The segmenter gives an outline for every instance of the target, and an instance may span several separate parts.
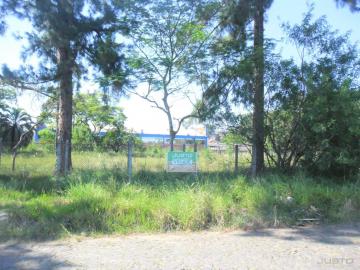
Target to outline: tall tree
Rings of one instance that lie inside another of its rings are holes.
[[[264,131],[264,26],[265,0],[255,0],[254,21],[254,61],[254,90],[253,103],[254,107],[253,118],[253,138],[252,155],[251,174],[254,176],[261,172],[264,167],[264,140],[265,136]]]
[[[271,6],[273,0],[251,0],[247,1],[239,0],[224,0],[225,7],[221,19],[223,27],[232,37],[232,41],[228,44],[242,63],[238,65],[231,63],[231,67],[227,69],[225,63],[225,69],[224,76],[231,79],[226,79],[227,85],[235,92],[240,92],[237,88],[241,88],[245,83],[251,94],[242,93],[242,95],[249,95],[251,104],[253,108],[252,157],[251,173],[254,177],[263,170],[264,166],[264,72],[264,18],[266,10]],[[249,59],[243,62],[244,52],[247,44],[251,39],[253,43],[251,56],[244,56]],[[248,74],[249,66],[251,71],[250,78]],[[250,34],[248,30],[252,25],[252,30]],[[239,79],[248,82],[239,82]],[[235,97],[240,94],[234,93]],[[252,60],[250,64],[248,60]]]
[[[185,113],[179,118],[175,118],[172,106],[178,99],[188,99],[190,104],[195,104],[194,89],[195,64],[204,57],[204,49],[210,35],[206,33],[204,23],[197,20],[197,14],[199,1],[192,1],[162,0],[160,1],[150,1],[140,12],[142,15],[142,21],[138,23],[137,28],[130,36],[134,45],[134,54],[132,58],[131,65],[134,70],[134,77],[136,81],[148,86],[142,91],[130,91],[134,94],[149,102],[155,108],[161,111],[166,115],[168,123],[170,139],[170,149],[174,150],[174,140],[181,127],[185,120],[195,116],[193,112]]]
[[[34,28],[33,32],[27,34],[30,45],[25,53],[29,55],[34,53],[42,57],[43,61],[36,76],[37,81],[54,82],[52,89],[58,90],[59,103],[57,131],[56,170],[57,174],[64,175],[71,169],[71,146],[73,97],[74,79],[79,79],[86,70],[83,64],[87,62],[99,67],[99,71],[110,77],[115,68],[119,74],[123,74],[123,69],[121,63],[122,57],[112,49],[116,44],[112,34],[115,30],[124,29],[121,19],[117,17],[119,11],[112,6],[112,1],[84,0],[75,0],[71,1],[65,0],[45,0],[29,1],[5,0],[2,7],[21,17],[29,20]],[[119,87],[122,83],[118,80],[124,77],[119,75],[116,82]],[[106,63],[102,59],[107,59]]]

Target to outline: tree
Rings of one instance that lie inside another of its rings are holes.
[[[206,103],[216,109],[216,104],[222,105],[227,104],[226,110],[229,111],[230,103],[239,105],[239,100],[249,101],[253,108],[252,135],[252,156],[251,173],[254,177],[264,169],[264,75],[265,64],[264,53],[265,49],[264,38],[264,16],[265,12],[272,4],[272,0],[253,0],[249,1],[235,0],[223,1],[224,5],[220,19],[222,27],[225,33],[220,39],[215,48],[217,54],[223,54],[223,57],[231,58],[223,60],[218,79],[210,86],[205,94]],[[232,121],[237,121],[234,116],[227,113],[227,117],[232,118]],[[249,41],[253,42],[252,49],[250,52],[248,46]],[[253,23],[251,34],[248,30],[251,23]],[[230,102],[226,100],[231,98]],[[223,98],[223,102],[219,100]]]
[[[55,135],[56,133],[54,129],[47,127],[42,129],[37,133],[39,138],[39,142],[38,142],[45,150],[50,152],[54,151],[55,141]]]
[[[15,108],[8,108],[3,115],[4,130],[2,135],[5,146],[9,147],[10,149],[14,148],[20,139],[21,135],[27,132],[31,129],[33,123],[31,119],[30,115],[21,109]],[[22,146],[26,145],[31,142],[32,136],[33,135],[30,131],[25,140],[23,141]]]
[[[102,97],[99,93],[89,94],[80,94],[75,95],[74,102],[74,121],[75,125],[83,124],[88,126],[89,128],[95,136],[99,136],[99,134],[105,131],[105,128],[108,128],[116,122],[118,125],[121,121],[121,126],[122,128],[126,118],[121,108],[114,106],[110,104],[106,104],[102,101]]]
[[[264,131],[264,21],[265,5],[269,5],[271,1],[257,0],[255,3],[254,26],[254,54],[255,58],[254,69],[254,97],[253,129],[252,163],[251,168],[251,174],[254,176],[260,173],[264,167],[264,140],[265,136]]]
[[[114,147],[112,149],[118,151],[120,147],[127,143],[127,138],[131,137],[129,133],[126,131],[124,126],[126,118],[121,108],[107,104],[102,101],[101,95],[95,93],[93,94],[77,94],[74,99],[74,129],[75,133],[73,137],[75,146],[79,149],[88,149],[95,145],[101,149],[106,149],[111,150],[110,144]],[[113,137],[113,143],[109,142]]]
[[[290,169],[299,165],[311,172],[325,175],[346,177],[358,174],[360,162],[359,158],[360,148],[359,140],[360,136],[360,86],[358,80],[360,73],[360,64],[357,47],[349,43],[349,35],[340,35],[337,31],[333,31],[324,17],[313,20],[311,11],[304,16],[302,23],[293,26],[285,25],[285,29],[290,41],[300,53],[298,64],[293,60],[274,60],[267,70],[267,88],[269,92],[268,111],[266,119],[267,141],[266,153],[277,167],[284,169]]]
[[[2,124],[5,126],[2,139],[5,141],[5,146],[8,146],[12,152],[12,171],[15,171],[15,164],[17,155],[20,148],[26,146],[31,142],[33,137],[34,131],[41,123],[39,120],[36,124],[31,120],[31,116],[25,112],[21,109],[17,108],[10,108],[5,111],[5,115],[3,117],[4,120]]]
[[[129,91],[134,94],[147,101],[155,108],[163,112],[167,116],[169,131],[171,152],[174,148],[174,140],[181,127],[185,120],[197,116],[193,113],[185,114],[177,120],[173,114],[172,106],[176,98],[187,98],[191,104],[195,105],[196,98],[194,95],[195,90],[194,77],[196,74],[195,63],[204,57],[204,49],[210,35],[205,30],[206,25],[197,19],[198,5],[199,1],[190,1],[162,0],[160,1],[153,1],[146,5],[140,12],[142,15],[142,19],[130,36],[134,45],[134,53],[131,60],[131,66],[134,70],[133,77],[137,82],[147,85],[146,89],[142,91]]]
[[[116,139],[118,143],[121,141],[123,145],[128,142],[126,140],[132,136],[125,129],[125,122],[126,118],[121,108],[112,105],[108,99],[104,100],[104,93],[96,92],[91,94],[83,93],[78,93],[74,95],[73,106],[73,123],[72,144],[73,150],[92,150],[96,147],[97,149],[110,150],[109,135],[108,134],[116,131]],[[42,117],[43,121],[49,128],[39,132],[40,139],[40,143],[51,145],[54,143],[53,137],[55,133],[53,127],[56,126],[57,103],[56,99],[49,99],[43,104],[42,111]],[[113,142],[113,146],[117,145],[117,143]]]
[[[58,91],[59,103],[57,132],[56,169],[57,174],[64,175],[71,169],[71,146],[72,124],[73,91],[75,78],[79,79],[85,70],[83,62],[97,66],[104,76],[114,76],[112,68],[116,68],[117,80],[113,82],[118,86],[122,86],[120,79],[123,73],[122,57],[112,49],[117,46],[112,33],[124,28],[121,18],[117,17],[121,10],[114,8],[111,1],[81,0],[72,1],[62,0],[23,1],[7,0],[2,5],[2,9],[6,9],[19,17],[28,19],[32,24],[34,31],[27,36],[31,46],[24,52],[29,55],[35,53],[44,60],[34,79],[37,82],[52,82],[56,85],[51,87],[52,92]],[[101,60],[107,59],[106,64]],[[110,60],[109,53],[113,56]],[[65,145],[69,145],[68,150]]]
[[[295,64],[294,60],[282,60],[279,56],[273,58],[271,63],[268,61],[267,68],[265,75],[266,77],[267,98],[265,100],[265,132],[266,136],[265,145],[265,153],[269,163],[279,169],[287,171],[297,167],[301,158],[303,157],[306,145],[304,136],[303,113],[305,98],[305,91],[303,85],[305,81],[300,68]]]
[[[134,142],[136,147],[141,145],[141,142],[139,138],[129,132],[126,131],[123,124],[124,124],[122,120],[118,119],[119,120],[115,120],[112,124],[112,127],[106,132],[104,136],[101,137],[101,142],[99,146],[99,148],[104,150],[107,151],[113,151],[118,152],[122,149],[127,149],[128,142],[130,141]]]

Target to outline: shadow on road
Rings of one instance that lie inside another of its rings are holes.
[[[356,244],[350,238],[354,239],[359,239],[360,243],[360,224],[351,224],[349,225],[324,225],[304,227],[298,227],[286,229],[279,230],[275,229],[266,229],[246,231],[238,233],[238,236],[245,237],[273,237],[274,239],[283,240],[293,241],[300,240],[306,240],[325,244],[338,245],[351,245]]]
[[[36,269],[44,270],[65,269],[70,268],[75,266],[68,262],[64,262],[60,261],[53,256],[55,255],[44,253],[40,255],[38,251],[35,255],[33,252],[26,244],[21,243],[7,242],[9,243],[0,244],[0,269],[14,270],[23,269],[29,270]]]

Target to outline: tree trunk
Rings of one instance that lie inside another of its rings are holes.
[[[59,76],[60,85],[59,89],[60,93],[59,98],[59,104],[58,119],[56,144],[56,174],[62,176],[66,175],[70,171],[72,166],[71,157],[71,146],[72,124],[72,117],[73,95],[72,79],[73,71],[72,72],[73,63],[69,45],[58,49],[58,58]]]
[[[174,151],[174,145],[175,135],[174,131],[170,131],[170,151]]]
[[[17,150],[14,150],[12,156],[12,172],[16,171],[15,170],[16,164]]]
[[[166,112],[168,120],[169,127],[170,143],[170,151],[174,151],[174,142],[176,134],[175,130],[174,132],[174,127],[172,117],[170,110],[170,106],[168,105],[167,96],[168,98],[167,90],[165,90],[164,99],[163,97],[163,102]],[[166,86],[163,88],[166,89]]]
[[[16,123],[14,123],[12,128],[11,131],[11,148],[12,148],[14,147],[16,143],[15,144],[16,129]]]
[[[253,118],[253,131],[252,154],[251,175],[255,176],[262,172],[264,168],[264,5],[263,0],[256,0],[256,8],[254,20],[254,53],[255,57],[254,78],[254,84],[253,103],[254,107]]]

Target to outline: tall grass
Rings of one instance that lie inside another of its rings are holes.
[[[16,160],[16,174],[20,176],[33,175],[52,175],[55,164],[55,154],[41,150],[33,150],[20,152]],[[127,163],[127,158],[126,153],[102,152],[73,152],[72,157],[72,161],[74,169],[95,169],[112,168],[116,167],[120,169],[126,169]],[[226,171],[233,171],[234,167],[234,160],[232,152],[215,153],[203,148],[199,155],[199,170],[203,172]],[[155,148],[155,150],[146,150],[151,152],[135,152],[133,158],[133,167],[134,171],[146,170],[149,171],[163,171],[166,167],[166,150],[159,148]],[[10,155],[3,155],[0,168],[0,174],[5,175],[11,175],[12,159]],[[240,156],[240,165],[249,165],[249,155],[243,152]]]
[[[16,173],[9,172],[7,159],[2,165],[0,175],[0,211],[6,211],[9,216],[9,221],[0,223],[0,238],[14,237],[43,239],[55,238],[71,234],[123,233],[138,232],[155,232],[179,230],[193,230],[254,227],[285,226],[297,224],[299,219],[316,218],[324,222],[339,222],[358,221],[360,217],[360,181],[340,185],[329,179],[315,179],[300,173],[291,176],[274,173],[269,173],[258,179],[250,179],[243,175],[235,175],[220,164],[211,171],[194,174],[167,173],[159,164],[159,169],[150,168],[156,164],[163,162],[161,158],[147,159],[146,165],[135,170],[132,183],[129,184],[125,168],[121,164],[124,158],[116,155],[89,153],[74,153],[74,172],[66,178],[56,179],[51,176],[52,170],[51,156],[44,155],[36,158],[23,156],[23,160],[18,164],[25,164]],[[203,162],[216,162],[215,156],[214,161],[204,159]]]

